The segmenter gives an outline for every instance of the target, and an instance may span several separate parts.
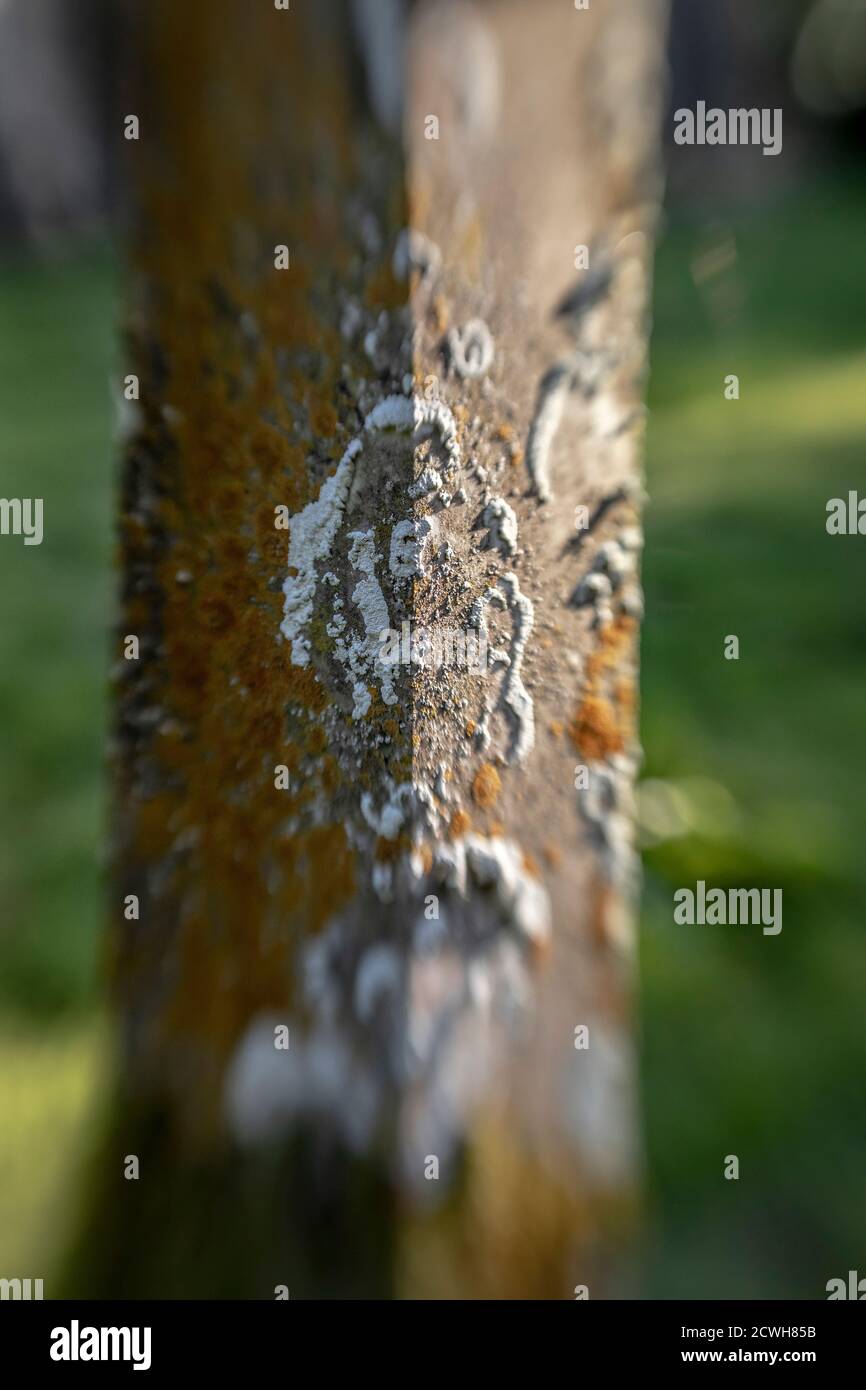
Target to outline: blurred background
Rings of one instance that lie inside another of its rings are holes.
[[[673,6],[665,216],[656,264],[649,406],[642,716],[645,767],[639,808],[646,877],[642,912],[640,1024],[648,1202],[640,1287],[646,1297],[824,1298],[826,1280],[865,1265],[866,867],[861,828],[866,650],[863,540],[825,534],[826,500],[866,486],[866,0],[679,0]],[[107,638],[115,594],[112,567],[120,258],[113,230],[116,176],[107,130],[115,16],[103,0],[63,4],[0,0],[0,493],[46,499],[43,546],[0,543],[0,1274],[51,1279],[75,1220],[83,1166],[105,1103],[109,1061],[101,966]],[[675,927],[671,893],[701,878],[714,885],[782,887],[785,925],[777,938],[751,930]],[[701,100],[713,105],[784,108],[784,148],[777,159],[747,149],[675,147],[672,110]],[[723,1180],[724,1155],[740,1156],[740,1182]],[[739,635],[740,661],[722,659],[726,635]],[[725,376],[739,376],[740,400],[725,400]]]

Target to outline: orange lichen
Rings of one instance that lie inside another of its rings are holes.
[[[335,434],[338,422],[336,413],[330,400],[314,399],[309,406],[310,425],[316,438],[330,438]]]
[[[470,280],[476,278],[481,272],[486,251],[486,240],[480,220],[477,216],[472,216],[463,226],[459,243],[455,248],[455,256],[461,261],[464,272]]]
[[[619,726],[614,707],[609,700],[589,694],[581,703],[569,727],[569,734],[577,751],[591,761],[599,761],[613,753],[620,752],[624,747],[624,738]]]
[[[613,691],[613,698],[617,708],[621,725],[630,732],[634,732],[636,701],[636,693],[634,681],[627,677],[622,677],[615,683]]]
[[[588,685],[593,686],[607,673],[616,668],[631,649],[637,625],[634,619],[626,615],[619,615],[614,621],[600,629],[598,644],[588,658],[586,665],[586,680]]]
[[[310,730],[307,736],[307,746],[312,754],[320,754],[326,749],[328,741],[325,731],[320,725],[314,725]]]
[[[618,896],[608,883],[597,877],[593,881],[590,903],[589,923],[591,936],[597,946],[603,947],[609,944],[609,928],[611,913],[617,911],[620,907]]]
[[[485,762],[478,770],[473,780],[472,787],[472,795],[477,805],[486,810],[490,809],[497,802],[501,789],[501,779],[495,767],[491,764]]]
[[[377,862],[395,862],[412,846],[407,836],[402,835],[391,839],[381,836],[377,837],[374,850],[374,857]]]
[[[351,780],[329,749],[320,714],[332,698],[313,668],[292,666],[290,646],[279,637],[288,536],[274,526],[275,507],[298,511],[321,489],[321,464],[308,467],[310,433],[321,461],[342,453],[338,378],[348,350],[339,332],[333,288],[357,257],[355,235],[337,198],[321,198],[320,187],[348,188],[355,175],[359,129],[346,71],[313,39],[311,26],[283,24],[276,12],[224,6],[216,25],[205,0],[154,0],[141,19],[138,58],[152,78],[137,94],[145,139],[132,151],[139,204],[133,262],[139,285],[130,325],[131,368],[140,376],[142,421],[127,478],[129,505],[120,522],[121,559],[130,583],[119,628],[142,636],[142,661],[126,664],[119,682],[121,729],[116,780],[119,885],[143,882],[142,911],[153,930],[123,935],[117,963],[124,989],[155,1003],[152,1062],[180,1055],[200,1071],[203,1108],[215,1112],[220,1071],[237,1038],[257,1011],[293,1006],[297,951],[355,894],[357,863],[336,809],[333,824],[315,824],[311,810],[343,795]],[[394,280],[388,247],[370,278],[367,297],[380,308],[405,303],[407,289]],[[400,763],[399,727],[389,711],[389,769]],[[290,246],[290,270],[277,271],[272,258],[276,240]],[[404,226],[399,179],[389,216]],[[134,722],[144,705],[160,714],[152,726]],[[289,787],[276,786],[275,768],[289,768]],[[280,44],[280,63],[262,58]],[[378,700],[370,721],[385,719]]]
[[[449,826],[449,831],[453,839],[467,834],[471,827],[471,819],[466,811],[459,809],[452,815]]]
[[[433,300],[431,307],[436,330],[439,334],[443,334],[447,331],[450,321],[450,312],[447,302],[441,295],[437,295]]]
[[[366,303],[371,310],[386,310],[396,308],[405,303],[406,297],[406,286],[395,276],[390,262],[385,262],[368,283],[365,294]]]

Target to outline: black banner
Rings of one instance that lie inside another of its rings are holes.
[[[185,1371],[226,1374],[284,1366],[288,1375],[301,1373],[300,1354],[325,1355],[330,1369],[342,1349],[360,1371],[383,1314],[391,1330],[416,1325],[412,1314],[391,1307],[371,1324],[371,1305],[364,1305],[365,1324],[356,1323],[358,1304],[292,1301],[279,1302],[5,1302],[0,1305],[0,1328],[4,1366],[16,1365],[19,1374],[96,1375],[100,1371],[144,1373],[156,1378]],[[611,1373],[634,1367],[647,1371],[678,1366],[805,1365],[827,1372],[859,1364],[864,1324],[860,1310],[839,1302],[679,1303],[585,1301],[543,1312],[544,1336],[566,1335],[569,1357],[579,1347],[581,1366],[587,1357],[603,1358]],[[437,1347],[453,1358],[453,1341],[441,1337],[443,1308],[437,1304],[422,1315],[433,1335],[424,1348],[424,1369],[433,1369]],[[345,1320],[353,1322],[360,1340],[343,1341]],[[536,1330],[538,1312],[524,1309],[528,1329]],[[499,1325],[496,1313],[484,1314],[485,1330]],[[485,1339],[486,1354],[494,1360],[499,1343]],[[476,1334],[479,1326],[476,1320],[459,1335]],[[543,1348],[546,1361],[557,1348],[545,1341]]]

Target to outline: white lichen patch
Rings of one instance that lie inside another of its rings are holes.
[[[380,360],[380,350],[381,340],[388,328],[388,314],[382,310],[375,325],[365,335],[363,344],[365,353],[369,360],[378,368]]]
[[[330,557],[347,510],[358,501],[363,462],[364,436],[386,431],[411,432],[416,443],[436,433],[444,450],[448,468],[459,464],[456,422],[450,410],[440,401],[427,402],[420,397],[391,394],[379,401],[365,416],[363,434],[350,441],[333,476],[322,485],[318,498],[290,519],[287,565],[292,572],[283,581],[284,604],[280,632],[292,645],[292,664],[307,667],[311,657],[308,629],[313,615],[320,563]],[[352,599],[362,615],[363,637],[351,637],[345,615],[333,601],[326,631],[334,640],[334,656],[349,669],[356,719],[363,717],[372,705],[368,679],[374,675],[379,682],[384,703],[396,703],[393,665],[383,662],[378,655],[381,634],[390,627],[386,600],[375,574],[376,555],[372,532],[351,532],[348,562],[363,575],[353,590]],[[431,524],[422,520],[410,523],[413,531],[394,529],[389,557],[392,575],[401,578],[414,577],[422,572],[421,550]],[[430,468],[423,487],[434,486],[440,475]]]
[[[393,134],[399,133],[405,107],[405,79],[406,13],[400,0],[351,0],[350,11],[359,47],[364,63],[371,106],[381,126]]]
[[[361,798],[361,811],[365,821],[377,836],[390,840],[395,839],[404,826],[412,801],[414,789],[411,783],[402,783],[396,786],[390,782],[386,792],[386,799],[380,808],[376,808],[373,796],[370,792],[363,792]]]
[[[379,1007],[387,1007],[393,998],[399,997],[403,981],[403,963],[396,948],[385,943],[375,943],[362,957],[356,974],[353,1001],[355,1014],[362,1024],[368,1022]]]
[[[587,1172],[592,1175],[592,1180],[611,1190],[630,1182],[641,1160],[635,1151],[631,1099],[634,1093],[634,1057],[628,1038],[618,1021],[614,1022],[602,1010],[598,1014],[586,1012],[591,1045],[579,1054],[581,1064],[562,1067],[558,1089],[563,1122]]]
[[[443,481],[440,473],[435,469],[427,467],[408,489],[409,496],[412,500],[438,493],[442,490]]]
[[[349,563],[365,577],[356,584],[352,594],[352,600],[360,610],[367,635],[376,637],[389,627],[389,614],[382,590],[375,575],[376,560],[381,559],[375,549],[374,532],[350,532],[348,538],[350,542]]]
[[[438,434],[442,445],[445,450],[449,465],[454,468],[459,465],[460,459],[459,446],[457,442],[457,429],[453,414],[443,401],[426,401],[416,396],[414,400],[415,424],[415,434],[421,437],[434,433]]]
[[[405,519],[393,527],[390,541],[389,566],[391,573],[396,579],[420,577],[424,573],[423,548],[432,531],[431,524],[427,518]]]
[[[391,394],[381,399],[365,418],[364,427],[368,433],[386,429],[406,430],[414,428],[415,418],[415,397],[407,397],[403,395]]]
[[[340,332],[342,337],[348,341],[353,339],[363,324],[364,318],[363,311],[357,299],[350,297],[345,302],[342,309],[340,321]]]
[[[517,575],[508,571],[499,581],[501,588],[490,587],[475,603],[471,611],[470,624],[476,628],[487,643],[488,659],[491,664],[501,663],[505,665],[498,703],[507,709],[514,731],[505,757],[508,763],[521,764],[533,748],[535,740],[534,703],[523,682],[521,672],[527,642],[533,626],[534,612],[532,602],[521,591]],[[488,605],[508,609],[512,619],[512,636],[509,651],[504,651],[490,646],[486,610]],[[490,743],[489,719],[494,707],[488,707],[478,724],[478,741],[482,747]]]
[[[502,909],[508,924],[524,938],[536,945],[541,945],[549,938],[551,927],[550,905],[547,893],[541,883],[526,871],[522,848],[516,842],[503,838],[471,835],[456,843],[463,846],[470,878],[481,887],[493,889],[496,900]]]
[[[642,598],[637,575],[637,559],[642,541],[639,530],[634,527],[625,527],[619,536],[599,546],[589,569],[575,589],[572,600],[577,607],[589,607],[592,611],[592,627],[597,628],[609,625],[614,619],[616,610],[640,618],[642,610]]]
[[[512,714],[516,727],[508,761],[519,763],[523,761],[534,745],[534,724],[533,701],[522,681],[521,672],[526,645],[533,626],[534,612],[532,602],[521,593],[518,579],[514,573],[507,573],[500,581],[505,591],[513,623],[513,634],[509,665],[504,678],[502,700]]]
[[[396,240],[392,264],[394,275],[400,280],[407,280],[412,270],[418,274],[422,284],[429,284],[438,273],[442,259],[440,250],[433,241],[415,227],[401,230]]]
[[[333,1025],[322,1023],[306,1038],[291,1019],[289,1050],[277,1050],[274,1045],[274,1027],[287,1023],[283,1017],[264,1015],[254,1020],[235,1051],[227,1075],[225,1091],[226,1116],[233,1135],[243,1145],[257,1145],[289,1131],[303,1117],[336,1128],[342,1140],[352,1152],[363,1153],[371,1141],[380,1108],[380,1090],[368,1067],[353,1052],[346,1037]]]
[[[392,1173],[404,1191],[420,1200],[430,1200],[431,1186],[424,1182],[423,1156],[438,1154],[445,1191],[477,1105],[488,1097],[513,1042],[521,1037],[532,1004],[539,953],[551,933],[551,906],[545,886],[527,871],[524,850],[514,839],[473,835],[437,845],[427,873],[416,856],[405,855],[389,866],[389,883],[402,905],[398,918],[383,899],[383,925],[376,932],[365,913],[332,919],[323,932],[305,944],[299,972],[302,992],[297,1018],[259,1017],[238,1045],[228,1071],[225,1095],[227,1119],[236,1140],[247,1145],[263,1144],[302,1126],[334,1134],[354,1152],[370,1153],[384,1130],[397,1133],[396,1149],[388,1152]],[[387,827],[396,833],[399,816],[375,810],[367,798],[364,811],[377,833]],[[274,1048],[275,1025],[290,1022],[290,1050]],[[441,907],[435,920],[423,911],[432,891]],[[403,811],[411,800],[411,789],[392,788]]]
[[[381,659],[382,637],[390,629],[390,620],[386,602],[375,572],[376,562],[381,559],[375,549],[373,532],[350,532],[349,563],[363,575],[353,589],[352,600],[359,610],[364,626],[364,637],[354,639],[349,647],[337,639],[337,655],[341,655],[352,675],[354,700],[353,719],[361,718],[369,711],[371,696],[364,675],[379,678],[382,701],[386,704],[396,704],[397,697],[394,687],[394,667]]]
[[[297,666],[309,665],[310,651],[306,630],[312,616],[317,580],[317,564],[330,553],[341,523],[352,478],[354,462],[362,447],[360,439],[355,439],[348,446],[334,475],[323,483],[318,498],[289,520],[290,535],[287,565],[298,572],[286,578],[283,585],[284,607],[281,631],[284,637],[292,643],[292,663]]]
[[[602,866],[608,881],[628,899],[635,897],[639,888],[640,862],[634,839],[635,805],[634,785],[638,763],[638,754],[623,753],[610,756],[606,761],[590,763],[588,770],[588,785],[578,793],[579,808],[592,829],[601,857]]]
[[[497,549],[505,556],[513,556],[517,548],[518,524],[516,515],[512,507],[500,497],[490,499],[482,515],[482,524],[489,529],[487,547]]]
[[[401,431],[413,431],[418,440],[434,433],[438,434],[452,467],[459,464],[459,447],[457,441],[457,429],[453,414],[447,406],[439,400],[427,401],[417,395],[409,396],[393,394],[384,398],[370,411],[365,420],[364,428],[369,433],[389,429]]]
[[[489,370],[493,362],[494,350],[493,338],[487,325],[481,319],[472,319],[462,329],[452,328],[447,335],[448,354],[453,367],[460,378],[469,379],[484,376]]]
[[[562,418],[566,401],[574,383],[574,371],[569,363],[559,363],[545,373],[540,385],[536,406],[529,432],[526,453],[526,464],[534,490],[540,501],[545,503],[553,497],[550,480],[550,467],[552,446]]]

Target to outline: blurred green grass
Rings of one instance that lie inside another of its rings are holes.
[[[4,1276],[43,1277],[50,1297],[51,1273],[77,1202],[76,1181],[86,1126],[100,1097],[106,1041],[99,1012],[102,909],[99,858],[104,829],[105,692],[108,630],[113,599],[111,564],[113,517],[112,408],[109,382],[116,356],[116,291],[112,259],[104,251],[69,255],[50,265],[22,256],[0,262],[0,491],[6,497],[43,497],[45,538],[38,548],[8,535],[0,544],[0,800],[3,830],[0,845],[0,1268]]]
[[[863,1200],[866,955],[866,860],[863,853],[862,776],[866,761],[863,691],[866,669],[863,538],[826,536],[826,501],[866,485],[866,279],[861,255],[866,206],[862,178],[811,185],[775,208],[746,210],[732,225],[744,303],[733,325],[719,327],[689,271],[702,229],[674,216],[657,256],[647,470],[650,497],[644,572],[648,613],[642,641],[642,725],[647,777],[708,777],[728,790],[738,810],[730,827],[669,839],[647,852],[641,957],[642,1077],[651,1209],[647,1259],[648,1293],[657,1297],[824,1297],[827,1278],[866,1262],[866,1205]],[[784,930],[772,938],[751,927],[674,925],[671,894],[700,878],[715,886],[782,887]],[[726,634],[740,637],[740,661],[722,658]],[[740,1156],[739,1182],[722,1177],[726,1154]],[[724,378],[739,375],[740,400],[724,398]]]
[[[866,1262],[866,1209],[861,1199],[866,1133],[863,1091],[866,870],[861,844],[861,774],[866,762],[861,716],[866,650],[861,539],[825,535],[825,501],[866,483],[866,278],[861,253],[866,196],[853,180],[830,179],[742,217],[734,225],[745,298],[735,327],[717,328],[688,270],[702,229],[674,216],[657,258],[648,444],[647,617],[643,638],[643,734],[649,778],[711,778],[731,794],[735,815],[647,851],[641,957],[642,1078],[650,1204],[645,1291],[656,1297],[822,1297],[827,1279]],[[98,961],[102,918],[98,849],[103,835],[106,637],[112,606],[112,411],[108,382],[115,363],[116,286],[111,256],[98,253],[47,266],[24,261],[0,263],[0,462],[3,495],[45,497],[45,539],[40,549],[7,538],[0,547],[0,775],[4,828],[0,846],[0,1266],[38,1278],[59,1249],[81,1142],[104,1078]],[[674,926],[672,891],[699,878],[715,885],[783,887],[785,927],[775,939],[749,928]],[[724,661],[721,643],[728,632],[740,636],[740,661]],[[740,1181],[724,1181],[723,1160],[731,1152],[740,1157]],[[724,400],[724,376],[740,376],[741,400]]]
[[[94,966],[101,909],[97,852],[102,839],[107,637],[114,591],[110,564],[113,532],[112,407],[109,382],[116,351],[115,283],[110,258],[94,254],[48,265],[21,258],[0,267],[0,456],[3,495],[44,498],[44,540],[38,548],[10,535],[0,544],[0,722],[6,734],[0,742],[0,783],[5,833],[0,838],[0,898],[4,905],[0,939],[0,1008],[49,1021],[92,1009],[97,984]]]

